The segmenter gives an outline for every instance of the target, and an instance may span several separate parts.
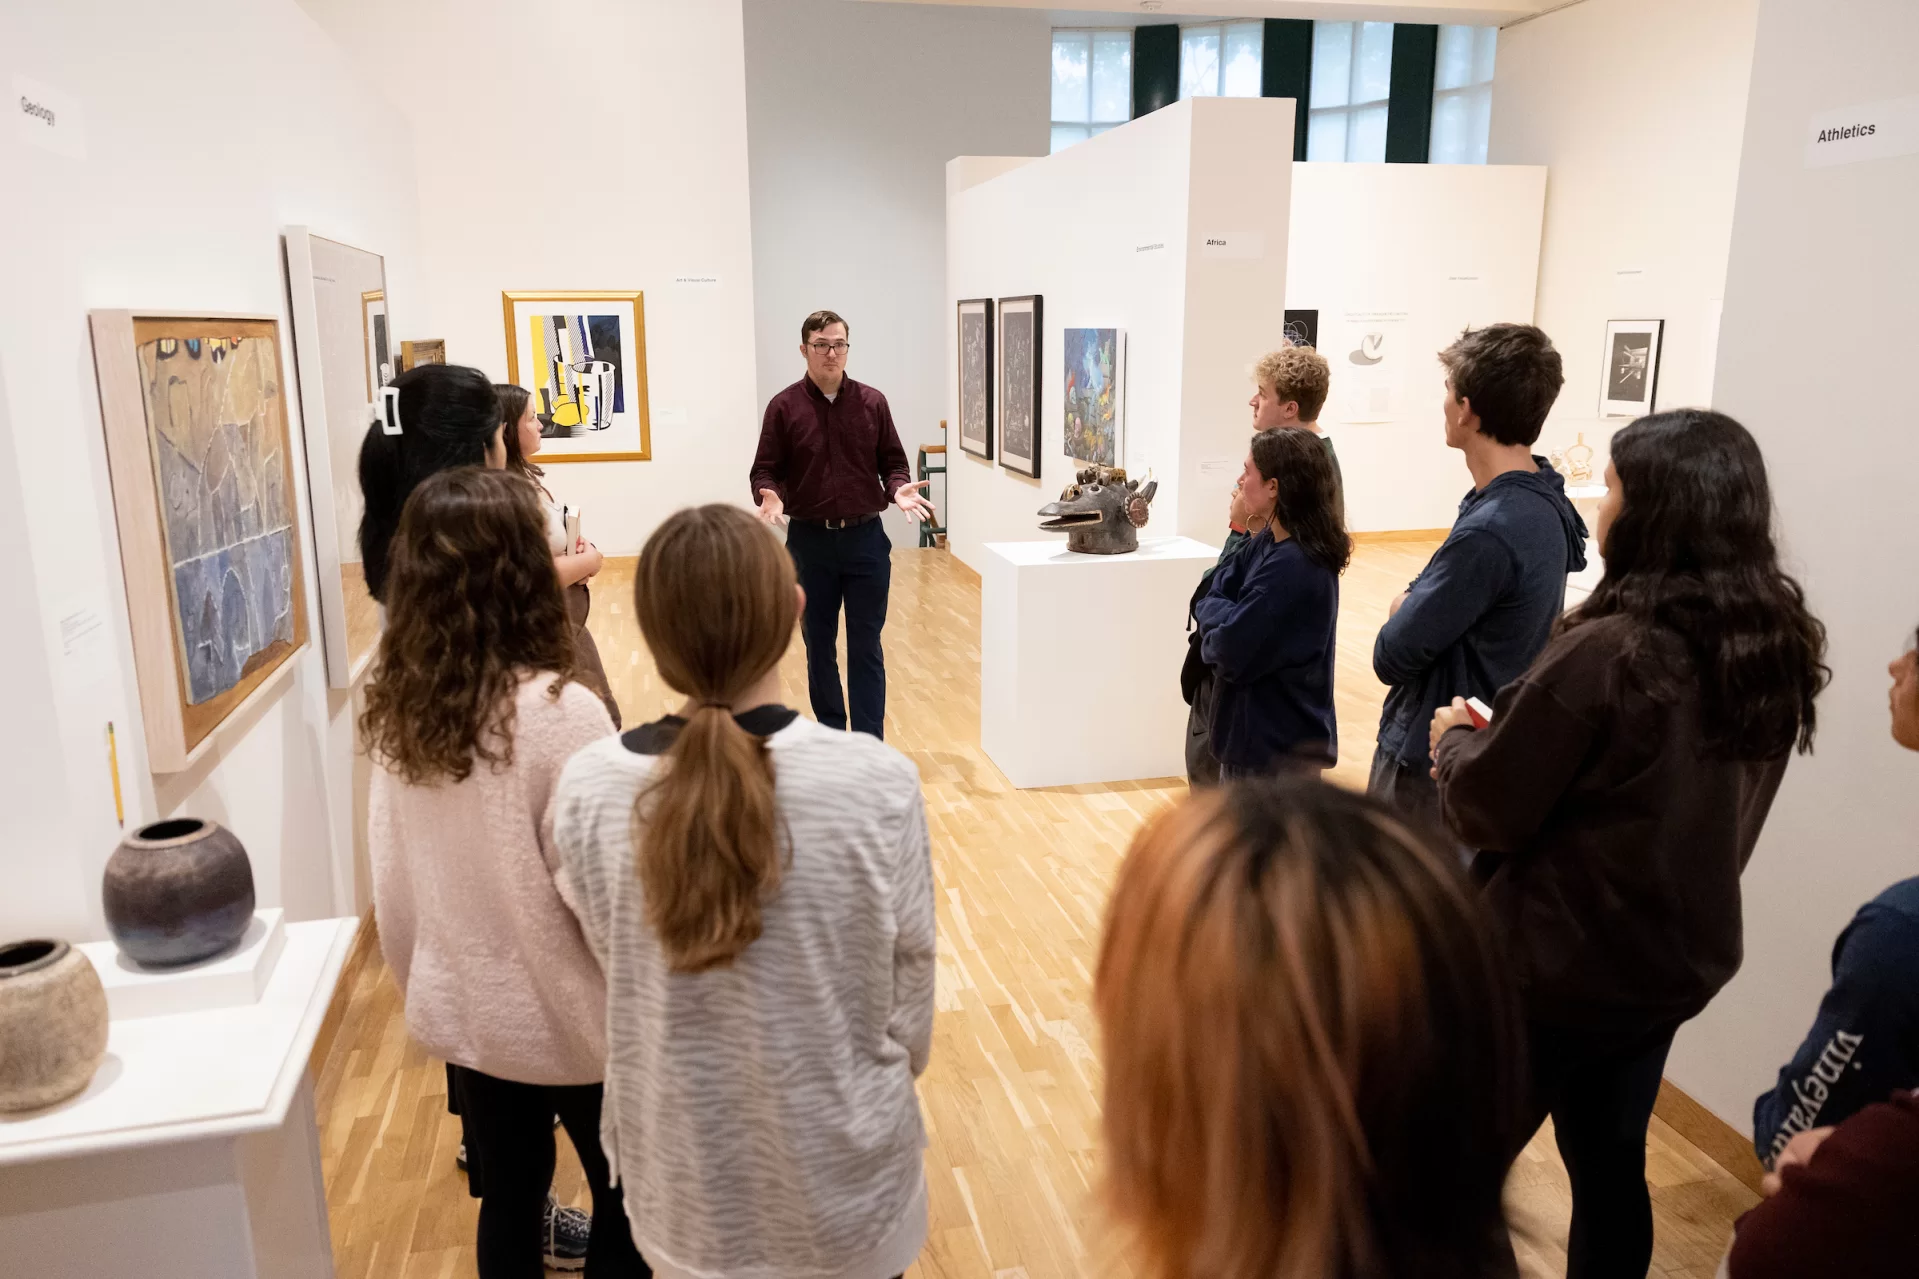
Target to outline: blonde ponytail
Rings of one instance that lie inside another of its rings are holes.
[[[663,761],[660,777],[635,800],[636,862],[645,898],[645,915],[675,972],[698,972],[728,965],[761,934],[763,903],[778,891],[782,870],[772,762],[765,740],[744,731],[730,713],[735,700],[777,664],[787,648],[798,613],[791,558],[755,517],[733,506],[711,505],[677,512],[648,540],[636,570],[635,605],[643,634],[665,682],[699,703]]]

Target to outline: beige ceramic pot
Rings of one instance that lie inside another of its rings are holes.
[[[0,1112],[28,1110],[48,1106],[77,1094],[87,1086],[104,1055],[108,1038],[108,1008],[104,987],[88,958],[64,941],[37,939],[0,944]]]

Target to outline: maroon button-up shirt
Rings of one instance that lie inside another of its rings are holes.
[[[780,496],[789,517],[804,519],[842,519],[884,511],[901,486],[910,482],[907,460],[883,393],[846,376],[836,397],[830,403],[810,378],[805,376],[773,397],[766,408],[760,441],[750,475],[753,504],[760,503],[760,489],[772,489]]]

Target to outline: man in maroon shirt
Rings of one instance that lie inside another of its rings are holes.
[[[884,395],[845,376],[849,327],[836,313],[822,309],[805,318],[800,336],[808,374],[770,399],[750,479],[762,520],[788,527],[788,544],[806,600],[801,630],[807,653],[810,701],[818,722],[842,730],[848,727],[847,700],[842,694],[836,651],[841,605],[845,604],[852,730],[883,737],[885,678],[881,640],[890,583],[890,542],[879,516],[890,502],[916,520],[932,518],[933,508],[920,493],[926,482],[914,483]]]

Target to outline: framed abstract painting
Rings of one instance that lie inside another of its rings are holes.
[[[308,642],[302,559],[278,321],[272,317],[161,314],[111,310],[89,314],[148,755],[152,772],[179,773],[208,746],[211,733],[252,699],[272,697],[285,685],[269,682]]]
[[[994,338],[998,379],[998,442],[1000,463],[1007,469],[1036,478],[1040,476],[1041,430],[1043,299],[1039,294],[998,299]]]
[[[1602,372],[1600,416],[1640,416],[1654,412],[1664,320],[1624,320],[1608,322],[1605,341],[1605,366]]]
[[[366,365],[367,396],[370,402],[376,389],[390,383],[399,370],[395,368],[392,355],[385,291],[381,289],[363,291],[361,297],[362,327]]]
[[[1063,436],[1066,456],[1078,462],[1124,468],[1124,403],[1126,360],[1126,331],[1114,328],[1066,328],[1063,333]]]
[[[994,398],[993,299],[965,299],[958,303],[958,414],[960,447],[966,452],[990,461],[993,456]]]
[[[525,386],[532,394],[542,427],[541,463],[649,460],[650,424],[647,381],[643,294],[637,291],[503,292],[508,382]]]

